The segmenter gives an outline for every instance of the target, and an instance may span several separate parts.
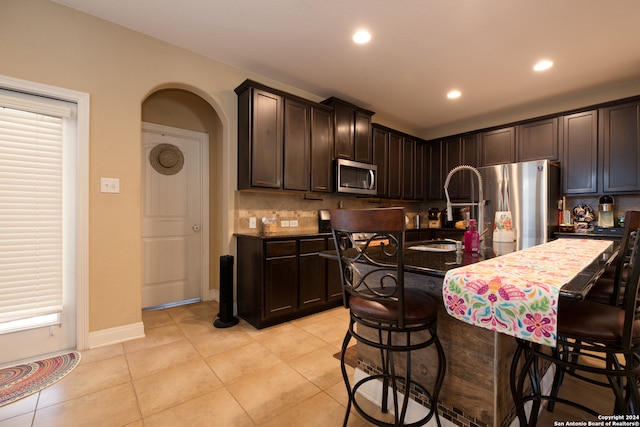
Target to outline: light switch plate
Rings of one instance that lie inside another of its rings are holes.
[[[101,177],[100,188],[102,193],[120,193],[120,182],[119,178],[111,178]]]
[[[289,226],[292,227],[298,227],[298,220],[290,220],[289,222]]]
[[[256,217],[250,217],[249,220],[249,228],[251,229],[255,229],[256,227]]]

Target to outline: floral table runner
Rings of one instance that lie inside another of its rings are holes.
[[[560,288],[571,280],[612,244],[612,241],[567,238],[557,240],[448,271],[445,276],[443,284],[443,300],[448,313],[452,316],[467,323],[550,346],[555,347],[557,335],[557,307]]]

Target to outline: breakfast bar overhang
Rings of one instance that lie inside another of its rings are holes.
[[[461,321],[449,314],[442,299],[444,279],[448,271],[495,258],[496,254],[492,248],[485,248],[481,254],[413,250],[408,247],[405,251],[405,286],[425,289],[440,301],[438,312],[438,333],[447,358],[447,371],[440,395],[440,403],[443,417],[458,425],[500,426],[509,425],[515,416],[509,381],[510,368],[516,346],[514,336]],[[617,248],[615,243],[603,242],[602,250],[594,249],[597,255],[592,257],[582,270],[573,273],[559,289],[559,296],[567,298],[582,298],[601,271],[614,260]],[[417,378],[428,383],[434,380],[433,363],[435,355],[430,348],[415,354],[412,363],[412,371]],[[375,374],[379,368],[372,363],[376,358],[375,350],[361,346],[358,350],[358,369],[367,374]],[[594,245],[588,241],[571,239],[571,245]],[[526,264],[524,257],[521,262]]]

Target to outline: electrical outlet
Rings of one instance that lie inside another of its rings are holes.
[[[100,189],[102,193],[120,193],[120,182],[119,178],[111,178],[101,177],[100,182]]]
[[[250,217],[249,220],[249,228],[251,229],[255,229],[256,227],[256,217]]]
[[[298,227],[298,220],[290,220],[289,222],[289,226],[292,227]]]
[[[290,227],[290,221],[286,220],[282,220],[280,223],[280,225],[283,229],[284,228]]]

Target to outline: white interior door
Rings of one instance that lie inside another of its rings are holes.
[[[208,135],[200,133],[144,123],[142,132],[143,192],[142,234],[143,264],[142,307],[146,308],[202,298],[204,280],[202,272],[203,256],[203,230],[207,230],[203,222],[203,177],[202,167],[204,146],[208,141]],[[184,163],[179,168],[180,152]]]

